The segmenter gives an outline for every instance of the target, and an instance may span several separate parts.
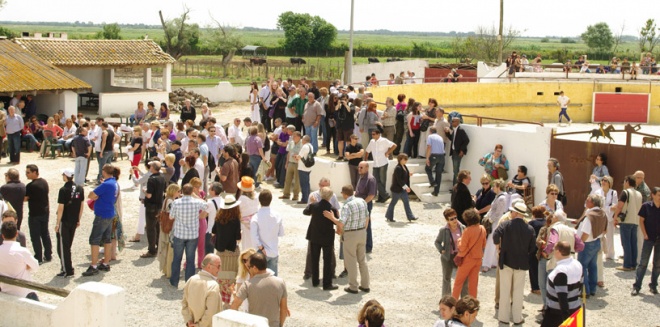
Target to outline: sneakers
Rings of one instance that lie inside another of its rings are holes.
[[[110,266],[103,263],[102,263],[98,265],[98,270],[108,272],[110,271]]]
[[[640,291],[641,290],[634,287],[633,288],[631,292],[631,296],[635,296],[639,295]]]
[[[568,122],[568,126],[571,126],[572,122],[572,120],[569,120]]]
[[[87,277],[91,276],[96,275],[99,273],[99,270],[90,265],[86,271],[82,273],[82,276]]]
[[[344,278],[348,276],[348,274],[347,270],[343,270],[345,271],[342,271],[338,277],[340,278]]]
[[[657,287],[653,287],[650,283],[648,286],[650,287],[650,292],[653,294],[657,295],[658,293]]]
[[[64,271],[62,271],[55,276],[58,277],[70,278],[74,277],[74,273],[70,273],[70,274]]]

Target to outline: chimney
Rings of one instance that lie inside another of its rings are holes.
[[[42,38],[42,33],[38,32],[35,32],[33,37],[36,38]]]
[[[60,35],[60,38],[64,40],[67,40],[68,38],[68,34],[64,32],[63,31]]]
[[[54,37],[54,33],[52,32],[48,32],[47,35],[48,38],[53,38]]]

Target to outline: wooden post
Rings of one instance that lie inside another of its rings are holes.
[[[185,62],[185,72],[184,74],[187,78],[188,72],[188,58],[186,58],[184,64]]]
[[[0,276],[0,282],[11,285],[21,287],[27,288],[38,291],[63,297],[67,297],[71,291],[64,289],[41,284],[30,281],[18,279],[13,278],[5,276]]]

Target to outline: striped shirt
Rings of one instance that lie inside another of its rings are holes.
[[[208,205],[205,201],[198,199],[192,198],[192,196],[183,196],[182,198],[175,200],[172,204],[170,211],[170,215],[174,220],[173,230],[172,230],[174,237],[185,240],[196,239],[199,235],[199,214],[200,210],[206,210]]]
[[[369,216],[367,204],[363,199],[351,196],[345,202],[341,209],[340,216],[339,220],[344,224],[344,230],[347,231],[358,230],[362,229],[366,227],[367,220]]]
[[[580,307],[580,296],[582,289],[583,269],[581,264],[576,260],[571,257],[558,261],[556,266],[548,276],[547,291],[547,307],[552,309],[564,311],[574,310]]]

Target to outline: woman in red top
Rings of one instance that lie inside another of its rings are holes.
[[[405,144],[404,151],[412,158],[417,158],[418,154],[418,146],[420,135],[421,118],[420,111],[421,102],[416,102],[412,105],[410,115],[409,113],[407,119],[409,130],[409,134]]]
[[[43,127],[44,131],[44,136],[45,138],[49,137],[48,133],[49,131],[51,136],[59,140],[62,136],[64,131],[61,127],[55,124],[55,120],[53,117],[49,117],[51,118],[48,118],[47,125]]]

